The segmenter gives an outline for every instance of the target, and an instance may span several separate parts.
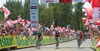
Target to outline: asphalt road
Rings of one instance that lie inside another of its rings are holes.
[[[55,44],[49,45],[41,46],[41,49],[37,49],[34,47],[26,48],[22,49],[12,50],[13,51],[94,51],[89,47],[91,47],[91,43],[90,39],[87,39],[85,42],[84,41],[80,47],[79,49],[77,46],[77,41],[75,40],[68,42],[60,43],[59,48],[57,49],[55,48]]]

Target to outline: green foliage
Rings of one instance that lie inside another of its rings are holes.
[[[30,19],[30,0],[25,0],[23,11],[23,16],[21,16],[25,19],[31,20]]]
[[[81,29],[82,31],[83,27],[83,24],[81,18],[84,17],[84,12],[82,10],[83,6],[82,5],[84,4],[80,3],[76,3],[74,8],[75,8],[74,16],[75,18],[75,25],[76,23],[75,27],[76,29]],[[77,27],[78,27],[79,28],[77,28]]]
[[[79,29],[83,30],[84,29],[83,24],[81,20],[82,17],[84,17],[84,12],[82,10],[83,4],[81,3],[77,3],[73,5],[70,3],[50,3],[48,8],[45,4],[43,4],[39,5],[39,23],[43,25],[50,26],[53,21],[55,22],[55,26],[66,26],[67,24],[71,24],[72,28]],[[8,8],[12,13],[9,17],[9,18],[13,19],[17,19],[17,16],[20,15],[22,16],[22,18],[30,20],[30,3],[29,5],[30,1],[31,0],[25,0],[25,2],[23,5],[21,1],[17,0],[7,0],[7,2],[3,5]],[[0,17],[3,17],[1,13],[0,11]],[[73,7],[74,9],[76,11],[73,11]]]
[[[13,19],[17,19],[18,14],[19,15],[20,15],[24,16],[22,15],[23,11],[23,7],[22,3],[18,0],[7,0],[5,4],[4,5],[5,7],[9,9],[12,13],[13,14],[9,15],[9,18]]]
[[[3,18],[3,13],[4,12],[0,11],[0,21],[3,20],[4,16]]]
[[[39,22],[43,25],[50,26],[53,20],[53,12],[52,7],[49,7],[49,8],[44,5],[39,5]]]

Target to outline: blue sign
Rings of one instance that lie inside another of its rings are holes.
[[[39,20],[38,22],[38,0],[30,0],[30,15],[31,27],[33,27],[33,26],[37,28],[38,29],[39,22],[38,24]]]

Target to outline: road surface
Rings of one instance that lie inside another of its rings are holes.
[[[26,48],[22,49],[12,50],[13,51],[94,51],[90,48],[91,46],[91,42],[88,38],[86,41],[82,43],[81,48],[78,48],[77,45],[77,41],[75,40],[69,42],[61,43],[60,42],[59,49],[57,49],[55,48],[55,44],[42,46],[41,49],[37,49],[34,47]]]

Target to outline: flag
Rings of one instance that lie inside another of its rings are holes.
[[[86,19],[85,25],[90,25],[90,23],[89,19]]]
[[[96,21],[95,24],[99,26],[100,26],[100,19]]]
[[[20,15],[18,15],[18,20],[19,24],[22,19]]]
[[[87,18],[90,19],[92,19],[93,9],[94,8],[85,8],[87,14]]]
[[[100,7],[100,0],[93,0],[92,3],[92,7]]]
[[[99,37],[96,43],[96,47],[99,47],[100,49],[100,39]]]
[[[86,22],[86,18],[82,18],[82,22],[85,23]]]
[[[17,24],[18,22],[18,20],[15,20],[10,22],[13,24]]]
[[[98,21],[94,23],[97,25],[100,26],[100,21]]]
[[[93,8],[98,7],[100,7],[100,0],[88,0],[89,3],[91,3]]]
[[[54,23],[56,22],[52,22],[50,29],[53,30],[54,28]]]
[[[85,10],[85,14],[87,17],[87,19],[92,19],[93,9],[89,2],[85,2],[85,4],[83,6]],[[88,5],[88,6],[87,7],[87,5]]]
[[[85,8],[92,8],[92,6],[89,2],[85,2],[83,6]]]
[[[24,20],[24,22],[22,22],[22,24],[26,30],[27,30],[31,23],[30,23],[30,21],[27,20]],[[23,21],[23,20],[22,20]]]
[[[12,13],[5,7],[0,7],[0,11],[1,9],[4,13],[4,18],[8,18],[8,16]]]
[[[98,7],[93,9],[92,18],[90,21],[90,23],[94,23],[98,20],[100,19],[100,8]]]
[[[27,20],[24,20],[25,25],[28,24]]]
[[[90,23],[95,23],[98,19],[99,21],[100,15],[100,7],[91,8],[93,7],[87,2],[86,2],[83,7],[85,8],[88,20]],[[91,2],[92,2],[92,0],[88,1]],[[87,6],[88,5],[90,6]]]
[[[13,20],[8,20],[8,22],[7,20],[5,24],[4,22],[4,27],[11,26],[12,26],[12,22],[11,21]]]
[[[82,10],[85,10],[85,14],[83,15],[88,16],[90,17],[88,18],[92,18],[91,15],[93,10],[91,9],[93,9],[90,3],[89,2],[85,2],[83,6],[85,8]]]
[[[10,26],[8,24],[8,23],[4,23],[4,27]]]
[[[92,0],[88,0],[89,4]]]

